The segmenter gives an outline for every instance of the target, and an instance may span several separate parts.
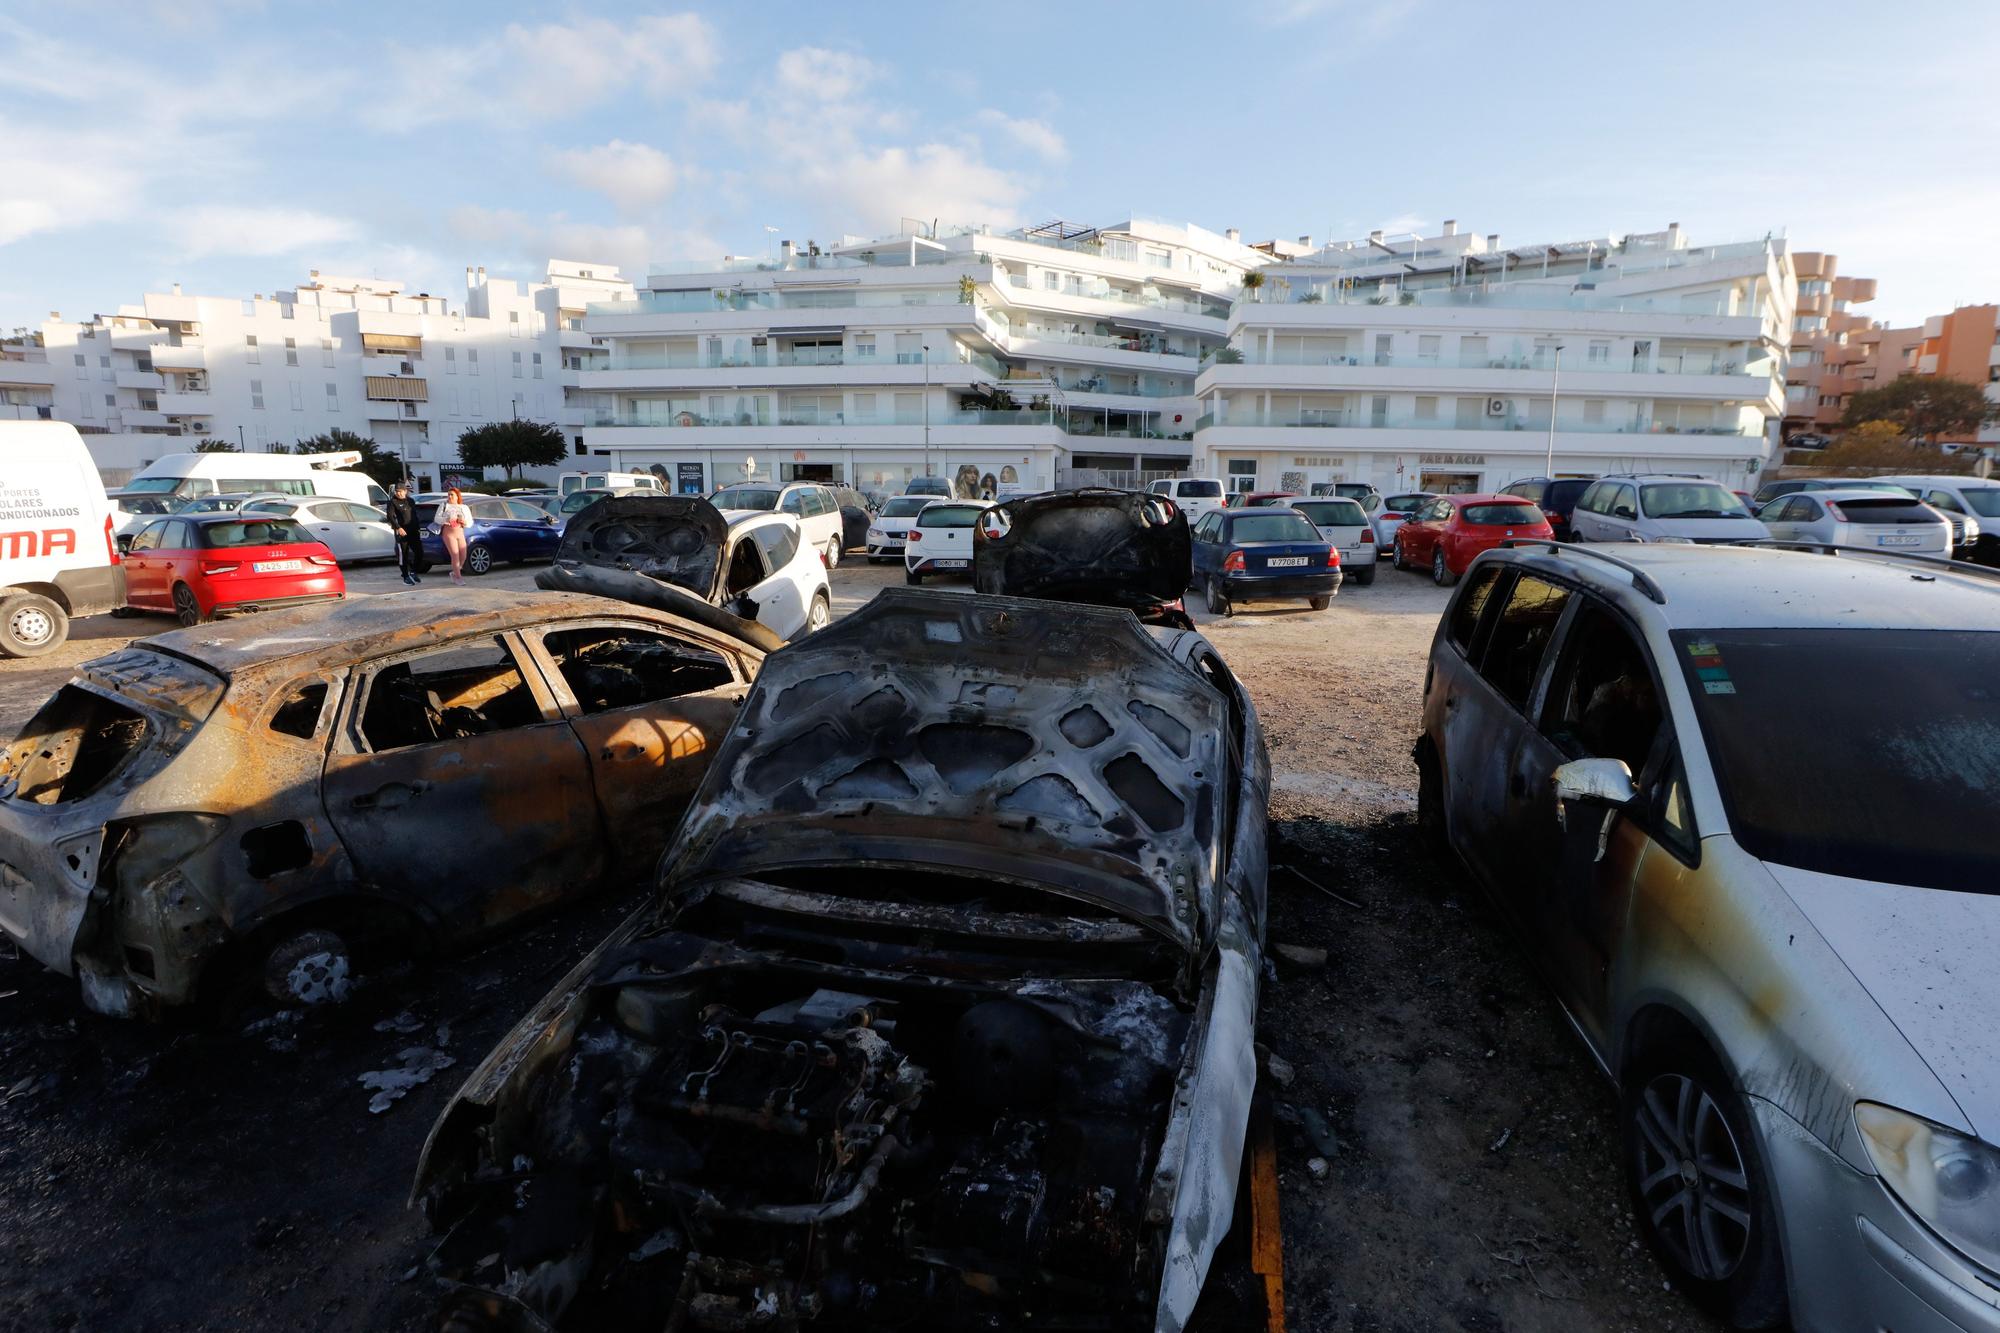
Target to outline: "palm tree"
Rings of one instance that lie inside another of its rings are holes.
[[[1258,292],[1263,286],[1265,280],[1262,272],[1256,269],[1250,269],[1245,271],[1242,277],[1241,284],[1250,300],[1255,300]]]

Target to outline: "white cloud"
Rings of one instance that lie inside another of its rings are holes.
[[[606,195],[623,214],[639,213],[665,199],[674,189],[681,173],[668,155],[646,144],[615,139],[604,145],[556,153],[551,164],[557,172],[585,188]]]
[[[168,220],[168,232],[183,259],[216,255],[281,256],[354,243],[360,233],[354,221],[300,208],[211,205],[192,209]]]
[[[860,55],[815,47],[805,47],[782,52],[777,63],[777,80],[783,92],[817,101],[838,102],[851,100],[880,75],[880,67]]]
[[[647,228],[636,224],[601,224],[572,219],[561,213],[539,217],[511,209],[493,209],[468,205],[451,210],[446,223],[456,242],[477,251],[494,250],[502,258],[539,267],[552,257],[614,262],[628,277],[645,273],[655,247]]]
[[[790,165],[798,186],[841,226],[851,225],[863,232],[891,230],[902,216],[946,223],[989,223],[999,227],[1018,224],[1025,185],[1016,177],[985,162],[976,152],[951,144],[929,143],[911,146],[857,147],[836,155],[814,155]]]
[[[391,46],[391,82],[365,104],[364,117],[380,130],[404,130],[452,120],[514,123],[571,114],[635,89],[654,99],[689,93],[707,79],[719,58],[713,29],[699,14],[649,15],[621,22],[596,18],[534,26],[511,24],[496,35],[478,41],[430,47]]]
[[[1013,118],[998,110],[988,109],[979,113],[979,121],[992,126],[1018,146],[1052,163],[1060,164],[1068,160],[1069,151],[1063,136],[1046,122],[1039,119]]]
[[[1404,236],[1412,232],[1423,233],[1431,225],[1428,219],[1410,212],[1404,212],[1375,225],[1390,237]]]

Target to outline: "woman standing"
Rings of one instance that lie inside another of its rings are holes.
[[[467,549],[467,532],[472,522],[472,515],[459,489],[448,488],[446,501],[438,508],[436,516],[443,544],[451,565],[451,579],[456,584],[464,584],[462,569]]]

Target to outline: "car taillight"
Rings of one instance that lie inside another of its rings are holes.
[[[1359,540],[1364,544],[1374,544],[1375,540],[1375,536],[1371,528],[1364,528]]]
[[[315,555],[307,557],[311,564],[322,566],[337,566],[337,560],[330,556],[321,556]]]
[[[1338,568],[1340,564],[1339,552],[1337,548],[1330,547],[1326,564],[1327,568]]]
[[[1223,572],[1243,572],[1246,568],[1246,562],[1244,553],[1240,551],[1232,551],[1226,556],[1222,566]]]
[[[1848,521],[1846,514],[1839,504],[1829,501],[1826,506],[1829,513],[1836,521],[1844,522]]]
[[[236,571],[240,567],[238,563],[219,563],[203,562],[202,567],[203,574],[222,574]]]

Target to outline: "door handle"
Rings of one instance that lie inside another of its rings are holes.
[[[404,806],[430,787],[430,783],[420,780],[408,783],[392,782],[371,792],[356,796],[351,802],[352,809],[360,810],[392,810]]]

